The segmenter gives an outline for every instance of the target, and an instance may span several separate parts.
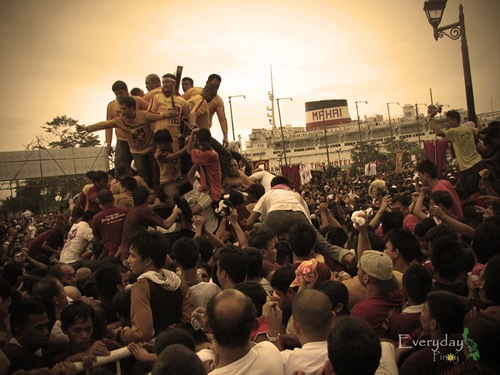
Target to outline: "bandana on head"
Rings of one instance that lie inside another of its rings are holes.
[[[295,272],[296,276],[295,280],[290,284],[291,289],[293,287],[300,286],[301,279],[303,277],[306,282],[311,282],[314,276],[313,274],[317,267],[318,263],[316,259],[310,259],[312,260],[303,261],[299,266]]]

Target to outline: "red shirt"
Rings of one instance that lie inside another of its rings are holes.
[[[271,273],[277,270],[281,266],[277,263],[273,263],[265,259],[263,259],[261,271],[261,275],[262,277],[266,277]]]
[[[452,208],[451,206],[450,212],[457,218],[463,218],[463,213],[462,209],[461,202],[455,190],[449,181],[445,180],[439,180],[437,184],[432,188],[432,192],[443,190],[447,191],[451,196],[453,203]]]
[[[412,214],[409,214],[405,216],[403,222],[403,228],[409,230],[412,234],[414,231],[414,229],[416,225],[420,222],[420,219],[416,216]]]
[[[222,177],[218,153],[211,149],[204,151],[197,149],[193,149],[191,153],[191,158],[193,163],[200,165],[200,172],[201,178],[199,190],[209,194],[214,201],[219,201],[222,193]]]
[[[412,333],[421,326],[420,319],[420,312],[408,313],[404,313],[397,314],[391,317],[389,324],[388,333],[389,338],[394,341],[399,342],[399,335],[407,335]]]
[[[94,237],[97,239],[101,239],[109,256],[113,256],[119,248],[122,239],[124,223],[129,209],[112,206],[104,209],[94,216],[92,222],[92,226]]]
[[[132,233],[138,230],[145,229],[149,226],[161,226],[164,220],[158,215],[152,209],[147,206],[136,206],[129,209],[127,216],[124,223],[123,229],[123,233],[121,243],[121,259],[127,259],[129,254],[128,249],[128,240]]]
[[[358,317],[368,322],[375,331],[379,338],[388,338],[388,324],[393,315],[399,312],[401,308],[404,299],[401,290],[397,290],[387,295],[382,294],[368,297],[361,302],[355,305],[351,311],[351,315]]]
[[[41,234],[35,238],[33,240],[30,245],[29,254],[35,257],[42,255],[46,255],[50,256],[52,254],[42,248],[44,241],[51,247],[55,249],[62,248],[64,245],[64,238],[62,234],[58,230],[51,228]]]

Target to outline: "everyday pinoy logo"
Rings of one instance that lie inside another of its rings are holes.
[[[469,333],[469,329],[465,326],[462,336],[465,343],[469,352],[468,357],[473,359],[474,361],[478,361],[480,357],[479,351],[477,345],[477,343],[472,339],[468,337]]]
[[[433,361],[442,360],[457,364],[461,358],[460,353],[464,348],[464,344],[467,348],[468,353],[467,357],[476,361],[480,358],[478,347],[474,340],[469,337],[469,332],[468,328],[465,328],[461,338],[454,336],[453,338],[449,338],[447,333],[442,339],[425,339],[413,338],[408,334],[399,334],[399,348],[413,349],[414,348],[422,349],[428,347],[430,347],[433,353]]]

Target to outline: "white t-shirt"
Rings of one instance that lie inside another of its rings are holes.
[[[379,366],[376,371],[374,375],[398,375],[399,373],[396,363],[396,358],[395,349],[394,345],[389,342],[381,342],[381,346],[382,352]]]
[[[271,190],[271,181],[276,176],[266,171],[256,171],[248,178],[254,182],[258,182],[265,188],[265,192]]]
[[[74,263],[81,259],[81,256],[86,249],[93,237],[92,229],[87,222],[81,221],[72,226],[68,234],[68,238],[66,243],[61,251],[60,262],[70,264]]]
[[[212,296],[217,294],[222,290],[214,283],[201,282],[195,285],[190,286],[191,294],[191,299],[193,303],[193,308],[201,307],[206,308],[208,302]]]
[[[274,289],[266,278],[262,277],[260,281],[259,280],[260,285],[264,288],[265,291],[268,296],[272,297]]]
[[[313,375],[317,373],[318,369],[322,367],[328,359],[328,354],[327,341],[322,341],[318,342],[312,342],[304,344],[301,348],[297,348],[293,350],[285,350],[281,352],[285,375],[291,375],[295,372],[300,370],[307,375]]]
[[[263,195],[256,204],[253,209],[253,212],[257,212],[261,214],[261,218],[264,222],[268,213],[274,211],[296,211],[303,212],[307,219],[310,221],[310,214],[308,206],[300,194],[290,189],[273,189]]]
[[[210,375],[283,375],[283,361],[280,352],[275,345],[267,341],[264,341],[254,346],[245,356],[234,362],[221,368],[217,368],[210,373]]]

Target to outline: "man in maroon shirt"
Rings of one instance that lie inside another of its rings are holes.
[[[19,302],[12,307],[9,319],[13,337],[2,349],[10,363],[10,367],[0,369],[5,370],[10,374],[15,373],[23,373],[58,374],[76,373],[76,368],[73,363],[66,362],[57,364],[51,369],[49,368],[45,356],[39,355],[38,351],[48,343],[49,337],[49,327],[50,323],[47,314],[47,309],[41,302],[28,300]]]
[[[88,198],[84,194],[80,194],[80,203],[82,207],[85,207],[85,210],[91,210],[99,213],[100,209],[98,202],[96,201],[99,191],[105,189],[109,189],[108,182],[109,184],[109,179],[108,174],[104,171],[96,171],[92,176],[93,185],[88,191]],[[85,200],[88,199],[88,201]]]
[[[43,263],[48,264],[50,263],[50,257],[54,254],[58,257],[64,244],[64,235],[68,227],[67,221],[60,219],[55,227],[53,227],[42,233],[31,242],[29,249],[29,255],[35,259]]]
[[[110,190],[104,189],[98,193],[99,204],[102,210],[97,214],[94,217],[92,221],[92,228],[95,241],[103,244],[105,252],[108,256],[114,256],[119,248],[122,239],[124,223],[128,212],[128,208],[122,208],[114,206],[114,197]]]
[[[455,190],[449,181],[445,180],[438,180],[438,174],[436,165],[430,160],[429,159],[421,161],[417,166],[416,169],[420,180],[423,186],[428,187],[433,192],[440,190],[444,190],[448,192],[451,196],[453,204],[450,210],[454,217],[459,218],[459,219],[463,217],[463,212],[460,200]]]
[[[192,135],[189,140],[187,148],[187,153],[191,155],[193,164],[197,164],[201,178],[199,184],[193,184],[193,190],[185,194],[184,197],[189,204],[194,215],[199,214],[213,202],[219,202],[222,192],[222,176],[218,154],[212,148],[210,144],[211,138],[211,132],[207,129],[202,129],[196,128],[192,130]],[[197,148],[195,148],[195,137],[197,142]]]
[[[174,207],[172,214],[165,220],[157,214],[148,205],[147,201],[149,194],[148,190],[144,187],[137,187],[133,192],[134,206],[129,210],[123,226],[123,232],[119,254],[122,260],[127,259],[129,255],[128,247],[129,237],[137,230],[145,229],[149,226],[155,227],[160,226],[166,229],[170,228],[172,224],[176,221],[177,217],[181,211],[178,207]]]
[[[432,281],[432,275],[429,269],[422,265],[418,264],[414,264],[407,268],[403,275],[402,284],[403,282],[403,291],[406,297],[408,304],[401,313],[393,316],[389,323],[389,338],[399,343],[399,335],[406,335],[411,334],[416,330],[420,328],[420,317],[423,305],[427,294],[431,291],[433,286]]]
[[[378,251],[370,250],[365,250],[360,258],[358,266],[358,278],[362,285],[366,287],[367,296],[364,300],[353,307],[351,314],[367,321],[374,328],[379,338],[387,338],[388,334],[387,330],[389,321],[392,316],[400,311],[404,299],[397,280],[393,273],[393,263],[390,257],[386,254]]]

